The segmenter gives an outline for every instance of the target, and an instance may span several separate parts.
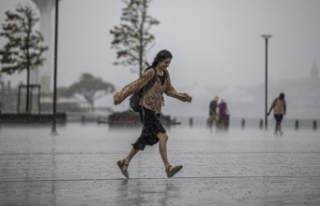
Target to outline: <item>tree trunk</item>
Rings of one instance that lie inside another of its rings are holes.
[[[91,102],[89,103],[91,107],[91,111],[93,111],[93,113],[95,109],[94,106],[94,102],[93,101],[89,101]]]
[[[29,113],[29,93],[30,77],[30,55],[29,51],[30,47],[29,43],[30,39],[32,25],[31,27],[31,19],[28,15],[27,17],[28,25],[27,36],[25,48],[26,48],[26,52],[27,66],[27,89],[26,106],[26,113]]]
[[[27,71],[27,86],[26,101],[26,113],[29,113],[29,92],[30,78],[30,69],[28,66]]]
[[[139,69],[140,77],[142,76],[143,66],[143,57],[144,51],[143,38],[144,26],[146,14],[146,0],[143,0],[143,5],[142,18],[140,28],[140,33],[139,37],[140,35],[139,41],[140,45],[139,58]]]

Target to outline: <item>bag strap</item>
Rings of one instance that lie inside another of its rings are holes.
[[[142,96],[140,101],[143,101],[144,97],[148,90],[152,88],[155,83],[157,79],[157,72],[155,68],[151,68],[154,69],[154,75],[152,79],[148,83],[142,91],[143,91]],[[144,110],[142,106],[143,105],[139,105],[141,106],[143,117],[144,115]]]
[[[147,92],[155,83],[157,79],[157,73],[156,69],[150,66],[148,62],[145,62],[145,63],[147,67],[146,71],[147,70],[150,69],[154,69],[154,73],[155,72],[152,80],[147,83],[149,84],[147,84],[145,92]]]
[[[145,93],[154,85],[157,79],[157,72],[155,68],[151,68],[154,69],[154,73],[155,72],[153,77],[151,81],[149,81],[146,87]]]

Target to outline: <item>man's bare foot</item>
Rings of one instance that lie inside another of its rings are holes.
[[[183,166],[182,165],[178,166],[171,166],[171,165],[167,167],[166,170],[165,169],[168,178],[171,177],[172,177],[181,170]]]
[[[130,165],[125,163],[125,159],[124,159],[122,160],[117,161],[117,164],[119,168],[123,175],[127,178],[129,178],[129,172],[128,174],[127,167]]]

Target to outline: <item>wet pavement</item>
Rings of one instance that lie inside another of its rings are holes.
[[[320,133],[306,130],[295,131],[288,129],[283,136],[274,136],[272,131],[265,132],[258,130],[231,130],[226,133],[211,131],[203,127],[195,127],[191,128],[180,126],[171,127],[167,129],[169,135],[168,150],[169,161],[173,164],[182,164],[183,168],[175,177],[167,179],[158,150],[158,145],[148,147],[142,152],[138,153],[129,166],[130,179],[126,180],[122,175],[116,165],[116,161],[124,157],[130,149],[130,145],[139,135],[140,129],[114,129],[104,125],[89,124],[83,125],[76,123],[57,128],[58,136],[50,135],[51,127],[19,126],[1,126],[0,131],[0,205],[21,205],[26,206],[49,205],[55,206],[102,205],[244,205],[309,205],[320,206]]]

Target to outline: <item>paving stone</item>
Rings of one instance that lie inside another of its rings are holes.
[[[123,158],[130,149],[131,145],[140,134],[140,130],[133,128],[116,129],[103,125],[90,124],[84,125],[75,123],[57,128],[58,136],[50,136],[51,126],[42,127],[38,126],[1,126],[0,131],[0,205],[22,205],[27,206],[48,205],[52,206],[105,205],[240,205],[300,205],[320,205],[320,137],[319,132],[301,130],[297,132],[293,130],[287,130],[283,136],[274,136],[272,131],[248,130],[231,130],[227,133],[211,131],[204,127],[192,127],[176,126],[167,129],[169,135],[168,146],[168,154],[171,164],[182,164],[183,168],[175,177],[167,179],[157,146],[148,147],[143,151],[138,153],[129,166],[130,179],[126,180],[122,175],[116,165],[116,161]]]

